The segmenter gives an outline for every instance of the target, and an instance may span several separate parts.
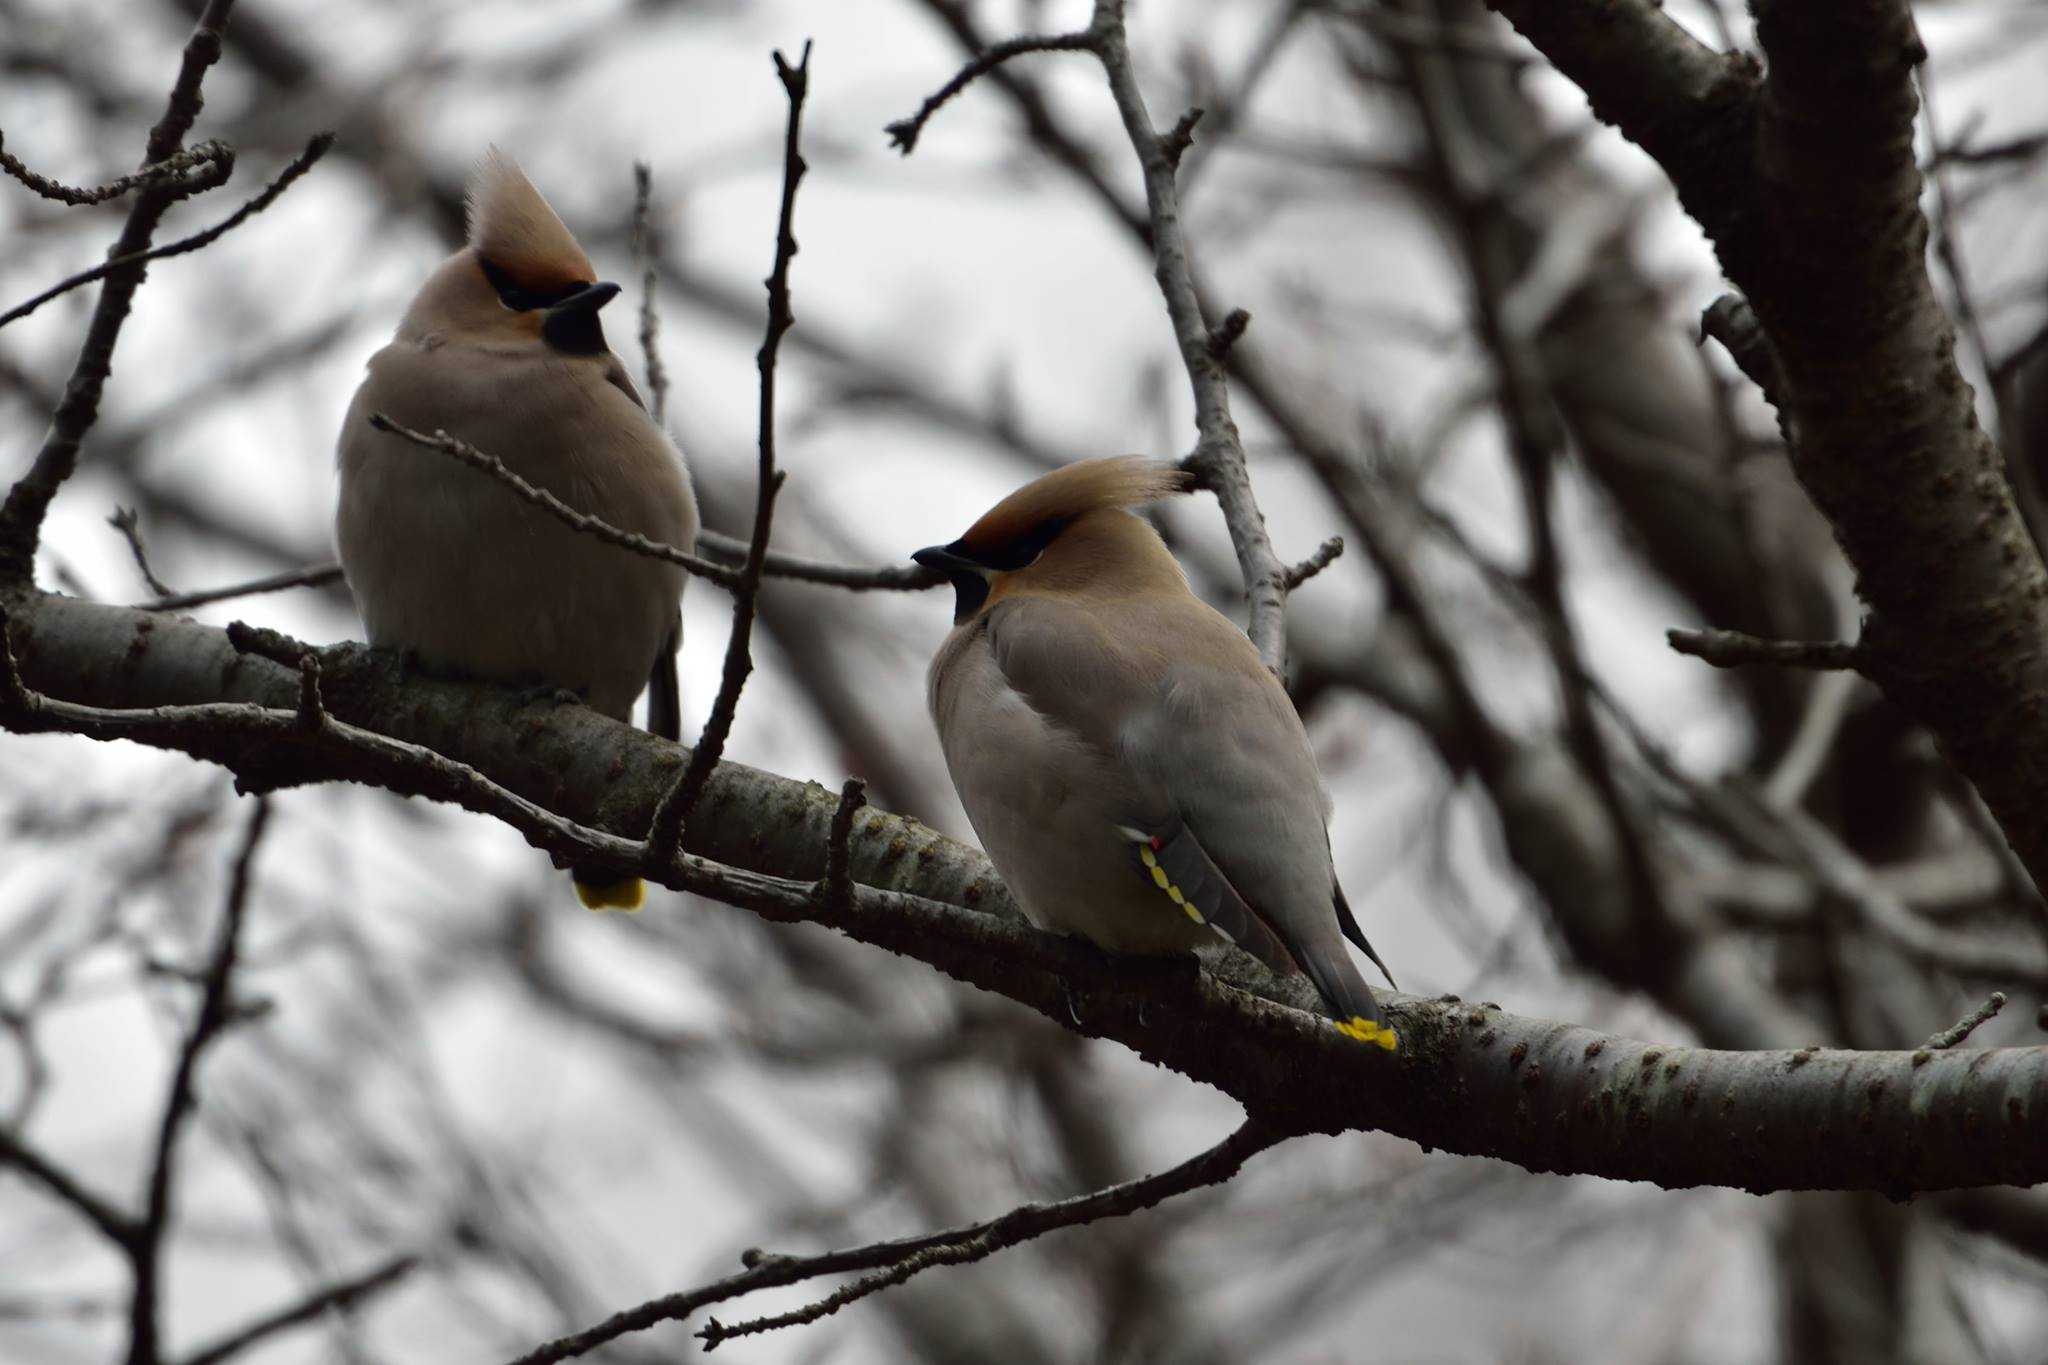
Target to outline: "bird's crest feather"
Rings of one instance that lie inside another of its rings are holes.
[[[469,246],[524,287],[541,290],[596,280],[594,268],[577,241],[515,161],[493,146],[487,151],[471,177],[467,197]]]
[[[1091,511],[1144,504],[1188,490],[1188,475],[1172,465],[1136,455],[1084,460],[1061,467],[1020,488],[995,505],[961,536],[959,543],[971,551],[991,553],[1029,537],[1049,523],[1069,521]]]

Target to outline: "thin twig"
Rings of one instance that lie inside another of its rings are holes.
[[[317,656],[309,652],[300,656],[298,663],[300,678],[300,689],[296,718],[300,727],[308,731],[317,731],[325,724],[326,714],[321,692],[321,670]]]
[[[138,1235],[138,1228],[133,1219],[105,1199],[86,1189],[71,1175],[6,1128],[0,1126],[0,1166],[11,1166],[41,1186],[52,1196],[73,1208],[110,1241],[124,1248],[132,1244]]]
[[[1719,341],[1742,372],[1762,393],[1768,402],[1782,414],[1787,410],[1788,393],[1776,354],[1760,322],[1746,299],[1733,293],[1719,296],[1702,313],[1700,338],[1702,342],[1709,338]]]
[[[173,596],[175,591],[156,576],[148,560],[140,532],[138,514],[132,509],[118,506],[107,522],[124,537],[147,587],[160,598]]]
[[[176,180],[195,168],[218,167],[214,172],[223,182],[235,156],[234,150],[220,140],[206,140],[139,171],[94,188],[76,188],[35,173],[12,154],[0,149],[0,168],[43,198],[73,206],[89,206],[105,203],[137,189]]]
[[[765,576],[846,588],[853,591],[884,590],[916,591],[938,586],[946,581],[940,572],[918,565],[867,567],[841,565],[770,551],[764,562]],[[699,532],[698,548],[709,557],[736,566],[745,562],[750,543],[707,529]]]
[[[656,426],[663,426],[669,386],[668,375],[659,349],[658,288],[658,262],[660,249],[652,221],[652,174],[650,165],[644,161],[634,163],[635,193],[631,240],[632,257],[643,264],[639,318],[639,337],[649,389],[649,412]]]
[[[131,1365],[153,1365],[158,1359],[158,1290],[162,1244],[169,1230],[177,1150],[196,1100],[194,1081],[201,1058],[232,1018],[230,987],[237,962],[248,900],[253,860],[269,822],[268,798],[257,796],[234,862],[216,943],[204,975],[200,1005],[179,1052],[158,1129],[143,1217],[131,1250],[134,1280],[130,1349]]]
[[[1206,112],[1202,107],[1190,107],[1180,118],[1160,143],[1170,169],[1177,172],[1183,157],[1193,143],[1195,128]]]
[[[27,474],[14,484],[0,508],[0,584],[29,581],[44,517],[59,488],[74,472],[83,440],[97,420],[100,401],[118,340],[146,269],[139,260],[114,271],[101,292],[71,374],[47,434]],[[201,108],[201,87],[206,70],[221,56],[222,34],[235,0],[208,0],[183,55],[163,116],[151,130],[142,165],[158,165],[179,151]],[[111,258],[132,258],[147,250],[165,211],[191,188],[157,185],[144,188],[132,204],[122,231],[109,253]]]
[[[1334,536],[1325,540],[1309,558],[1287,570],[1284,579],[1285,587],[1290,593],[1324,570],[1342,554],[1346,544],[1341,536]]]
[[[901,1279],[929,1266],[976,1259],[1058,1229],[1129,1214],[1184,1192],[1230,1180],[1250,1157],[1280,1142],[1282,1136],[1248,1120],[1219,1144],[1169,1170],[1055,1203],[1022,1205],[997,1218],[928,1235],[804,1257],[747,1253],[745,1271],[705,1286],[650,1301],[581,1332],[544,1344],[511,1365],[546,1365],[579,1356],[613,1339],[663,1322],[684,1319],[704,1307],[754,1292],[841,1272],[913,1266]],[[886,1285],[865,1279],[809,1311],[727,1327],[710,1323],[702,1333],[708,1343],[817,1317]],[[972,1246],[972,1255],[946,1254]]]
[[[439,451],[499,480],[518,495],[578,531],[619,548],[676,565],[731,590],[739,585],[740,574],[678,548],[615,526],[595,516],[577,511],[553,494],[530,483],[503,464],[501,460],[437,428],[431,435],[401,426],[380,411],[367,418],[374,428],[400,437],[427,449]]]
[[[151,261],[193,252],[205,247],[271,205],[332,146],[336,135],[325,131],[312,138],[307,145],[264,189],[220,222],[211,227],[174,242],[112,258],[95,267],[73,275],[14,308],[0,314],[0,328],[25,316],[57,297],[119,271],[139,267]]]
[[[1968,1015],[1954,1025],[1931,1036],[1921,1047],[1926,1050],[1943,1050],[1955,1047],[1965,1041],[1979,1026],[1998,1015],[2008,1001],[2005,993],[1995,991]]]
[[[1092,30],[1052,35],[1023,35],[992,45],[976,55],[936,92],[926,99],[915,114],[888,124],[884,128],[893,146],[906,156],[913,151],[926,123],[937,111],[979,77],[1012,58],[1029,53],[1093,50],[1096,36]]]
[[[339,564],[329,563],[288,571],[218,588],[165,596],[138,606],[141,610],[156,611],[183,610],[220,601],[275,592],[298,587],[324,587],[342,580],[343,570]]]
[[[866,802],[866,783],[858,777],[849,777],[843,785],[838,805],[829,829],[824,873],[816,885],[815,892],[821,903],[831,907],[842,907],[851,901],[850,841],[854,817]]]
[[[793,324],[788,283],[790,265],[799,248],[792,231],[796,192],[807,168],[800,151],[801,117],[808,86],[808,61],[812,44],[807,40],[798,62],[792,67],[778,49],[772,54],[776,73],[786,93],[788,111],[784,148],[784,172],[773,265],[766,283],[769,305],[764,340],[756,356],[759,374],[757,499],[747,557],[733,584],[734,612],[719,688],[704,728],[684,770],[658,806],[648,829],[648,855],[658,867],[676,846],[690,813],[722,754],[745,682],[752,670],[751,637],[776,498],[785,476],[776,466],[775,429],[775,382],[781,339]]]
[[[361,1275],[316,1289],[297,1301],[260,1318],[249,1325],[184,1359],[180,1365],[218,1365],[279,1333],[311,1321],[333,1309],[349,1307],[399,1282],[421,1263],[417,1255],[400,1255]]]
[[[1716,667],[1725,668],[1756,664],[1823,670],[1856,669],[1861,659],[1858,645],[1836,641],[1771,640],[1736,631],[1713,629],[1673,629],[1667,631],[1667,640],[1675,651],[1699,658]]]

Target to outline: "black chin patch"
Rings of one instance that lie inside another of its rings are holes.
[[[971,571],[960,571],[951,575],[951,582],[956,592],[956,605],[954,621],[956,625],[969,619],[979,610],[988,597],[991,586],[985,577]]]
[[[556,350],[571,355],[591,355],[604,352],[607,348],[598,312],[588,307],[544,314],[541,331],[545,341]]]

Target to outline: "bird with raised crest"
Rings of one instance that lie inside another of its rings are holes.
[[[427,278],[398,326],[395,339],[372,357],[339,434],[337,542],[346,577],[373,645],[399,649],[429,672],[568,690],[614,719],[628,720],[637,695],[650,686],[647,728],[673,741],[680,725],[676,670],[683,569],[597,540],[558,520],[488,473],[371,425],[376,413],[417,432],[443,431],[499,459],[510,471],[577,510],[622,530],[686,550],[694,547],[700,518],[684,457],[651,415],[603,333],[599,312],[620,290],[602,280],[567,227],[516,164],[493,147],[476,169],[469,187],[467,242]],[[636,908],[644,891],[639,879],[573,868],[578,896],[591,907]]]
[[[1384,972],[1337,883],[1327,830],[1328,805],[1303,726],[1287,694],[1242,631],[1199,598],[1153,526],[1126,509],[1185,491],[1187,479],[1172,465],[1124,456],[1078,462],[1046,474],[1000,501],[952,543],[917,551],[916,562],[947,574],[956,593],[955,625],[928,672],[928,701],[952,779],[976,833],[1026,915],[1041,927],[1079,935],[1110,951],[1157,954],[1186,951],[1221,935],[1278,971],[1305,971],[1347,1035],[1392,1051],[1399,1041],[1343,945],[1346,936]]]

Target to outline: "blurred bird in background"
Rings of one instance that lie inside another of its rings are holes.
[[[404,650],[426,669],[493,681],[531,683],[574,691],[596,710],[623,721],[643,688],[649,688],[648,729],[673,741],[680,732],[676,664],[684,570],[580,534],[483,472],[372,426],[373,413],[420,432],[441,430],[498,458],[513,472],[577,510],[620,528],[685,550],[693,548],[701,522],[683,455],[650,415],[601,328],[599,312],[620,290],[602,281],[570,232],[515,163],[493,148],[469,184],[467,244],[437,268],[417,293],[391,343],[373,356],[340,430],[337,543],[344,570],[373,645]],[[576,893],[590,907],[637,908],[644,891],[638,879],[575,871]]]
[[[928,702],[955,786],[976,832],[1026,914],[1041,927],[1078,934],[1113,952],[1184,952],[1219,934],[1280,971],[1305,970],[1348,1035],[1393,1051],[1399,1042],[1343,946],[1340,930],[1384,972],[1337,885],[1327,831],[1328,806],[1302,724],[1285,691],[1240,629],[1193,594],[1181,569],[1152,526],[1124,509],[1186,490],[1184,477],[1172,466],[1129,456],[1078,462],[1041,477],[998,503],[953,543],[916,552],[915,561],[947,573],[957,593],[955,625],[928,674]]]

